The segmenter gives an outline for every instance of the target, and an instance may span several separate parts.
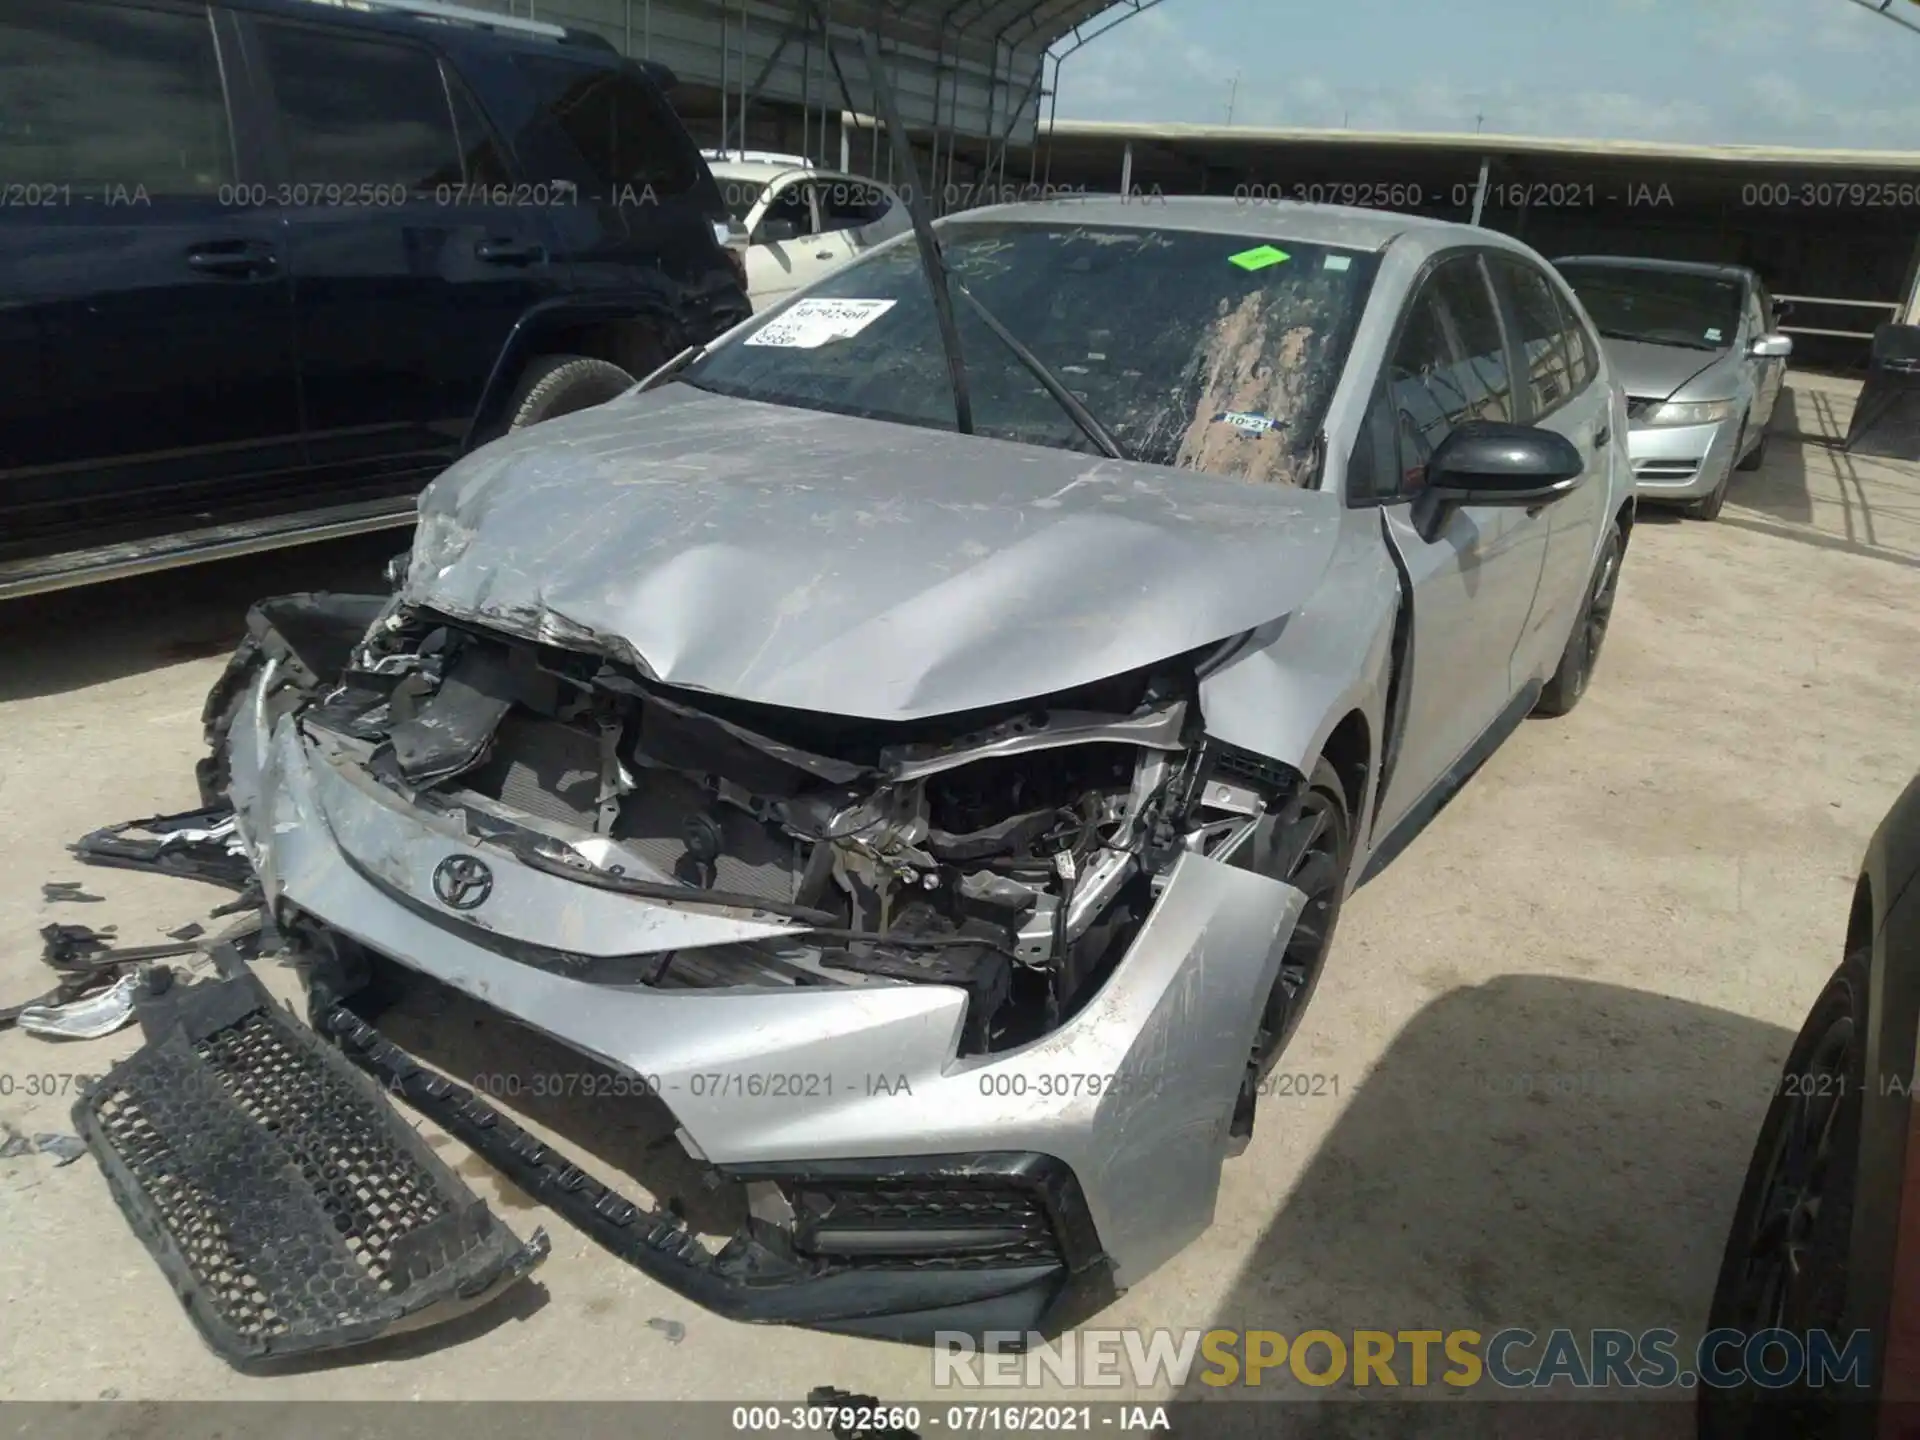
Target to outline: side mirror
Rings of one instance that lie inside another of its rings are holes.
[[[776,244],[790,242],[797,237],[797,229],[795,223],[789,220],[768,218],[761,222],[756,237],[758,243]]]
[[[1585,461],[1577,447],[1565,437],[1550,430],[1498,422],[1475,421],[1460,425],[1447,436],[1428,462],[1426,487],[1416,498],[1411,519],[1424,539],[1435,539],[1452,509],[1463,506],[1501,506],[1537,509],[1570,493],[1585,472]]]
[[[1749,354],[1755,358],[1768,359],[1785,359],[1792,355],[1794,346],[1792,338],[1782,333],[1774,332],[1759,336],[1751,344]]]

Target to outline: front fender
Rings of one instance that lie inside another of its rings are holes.
[[[1308,601],[1280,620],[1253,632],[1230,656],[1200,678],[1199,702],[1206,732],[1214,740],[1276,760],[1307,775],[1335,729],[1354,710],[1364,715],[1374,753],[1368,757],[1368,792],[1355,822],[1371,812],[1373,788],[1377,782],[1394,623],[1400,602],[1400,579],[1369,511],[1346,510],[1332,562]]]

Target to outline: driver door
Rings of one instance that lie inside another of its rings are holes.
[[[1513,666],[1539,587],[1548,545],[1548,516],[1512,507],[1460,507],[1430,539],[1421,535],[1410,514],[1412,501],[1425,486],[1427,462],[1454,427],[1470,420],[1515,420],[1510,345],[1480,257],[1471,251],[1446,257],[1424,277],[1409,305],[1347,475],[1349,503],[1379,505],[1386,535],[1412,583],[1410,664],[1402,671],[1375,835],[1385,835],[1458,767],[1470,768],[1478,742],[1505,717],[1517,694]]]

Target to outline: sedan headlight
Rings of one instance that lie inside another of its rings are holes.
[[[1643,427],[1669,427],[1714,423],[1731,418],[1735,410],[1735,403],[1732,399],[1700,402],[1666,402],[1651,407],[1638,422]]]

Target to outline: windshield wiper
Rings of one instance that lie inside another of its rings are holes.
[[[1110,458],[1126,460],[1131,458],[1107,429],[1067,387],[1054,372],[1002,324],[961,280],[951,279],[952,286],[978,317],[1047,391],[1082,431]]]
[[[1708,343],[1661,336],[1656,336],[1599,328],[1599,333],[1603,338],[1616,339],[1657,346],[1712,351],[1725,348]]]
[[[910,198],[907,204],[925,274],[931,290],[953,390],[957,429],[962,433],[974,433],[967,376],[950,297],[956,290],[980,319],[1034,377],[1086,435],[1110,458],[1125,460],[1129,457],[1113,436],[1049,368],[999,321],[963,283],[953,278],[925,213],[924,191],[919,184],[916,165],[899,116],[892,87],[883,74],[872,31],[862,31],[862,44],[871,86],[882,113],[897,166],[904,173]]]
[[[883,72],[873,31],[864,29],[860,35],[871,88],[881,111],[895,159],[908,187],[906,206],[934,304],[952,390],[957,432],[973,435],[974,427],[966,371],[947,282],[948,271],[927,215],[926,193],[919,181],[917,168],[899,112],[893,88]]]

